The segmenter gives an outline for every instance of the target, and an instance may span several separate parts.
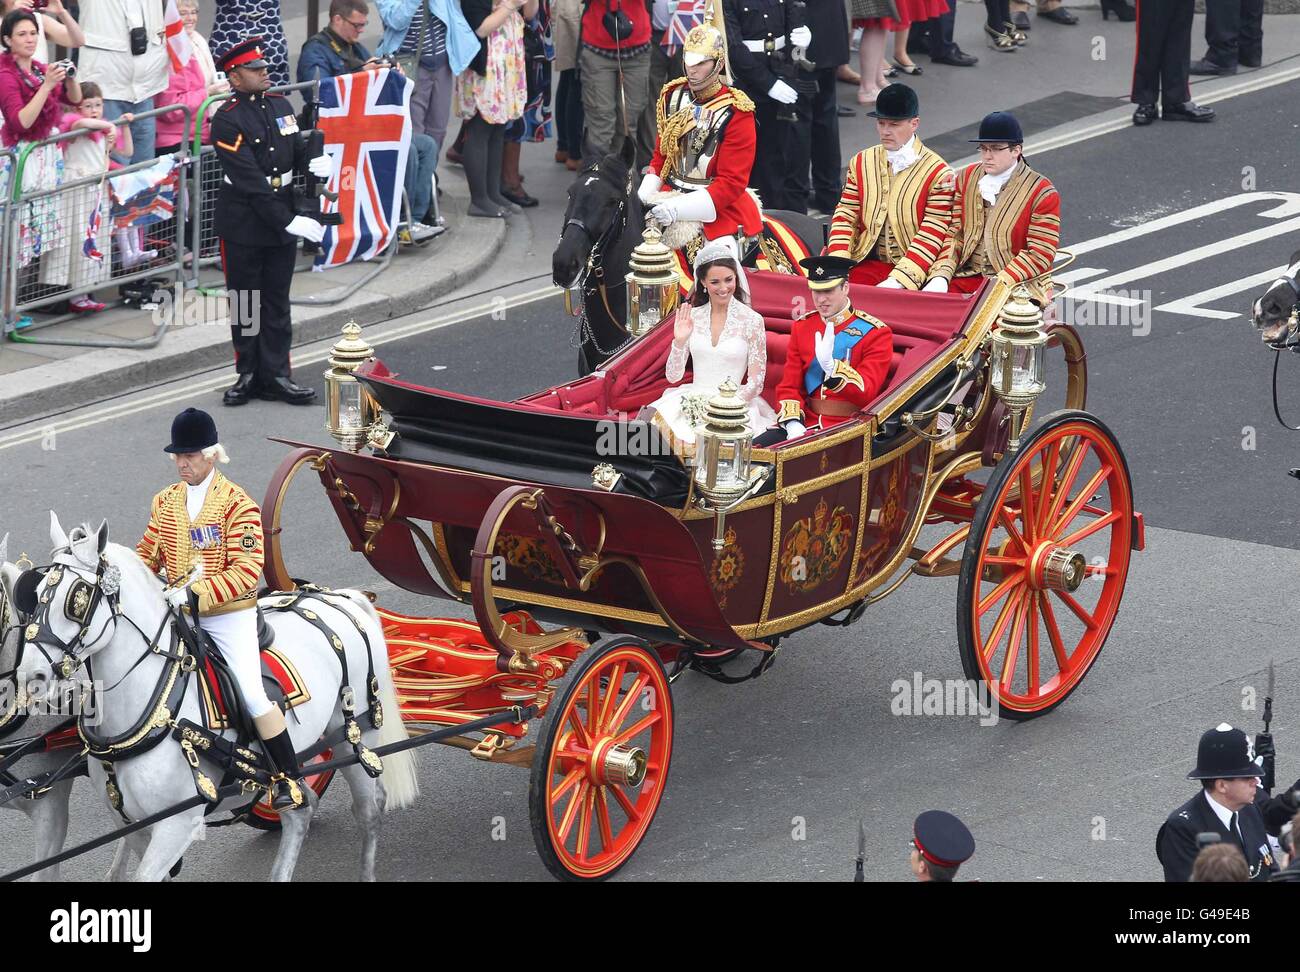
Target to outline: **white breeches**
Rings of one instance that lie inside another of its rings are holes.
[[[200,622],[203,630],[213,639],[229,668],[251,717],[258,718],[272,709],[274,705],[267,696],[263,685],[257,634],[256,611],[251,608],[223,614],[203,617]]]

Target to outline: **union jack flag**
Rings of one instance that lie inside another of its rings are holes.
[[[102,193],[99,187],[94,187],[95,199],[88,218],[86,229],[86,236],[82,248],[85,257],[96,262],[102,263],[104,254],[98,249],[102,220]]]
[[[679,0],[661,41],[661,45],[668,56],[673,57],[685,42],[686,36],[691,29],[703,23],[708,5],[708,0]]]
[[[340,211],[344,217],[343,226],[328,226],[312,270],[320,270],[358,260],[369,260],[389,246],[400,218],[401,198],[412,131],[408,105],[414,84],[395,70],[385,67],[321,80],[319,99],[319,127],[324,133],[325,151],[335,163],[328,188],[340,195],[336,203],[324,202],[324,212]]]
[[[115,230],[125,229],[129,226],[142,226],[167,220],[174,217],[178,175],[175,155],[164,155],[148,167],[107,179],[111,203],[110,216]]]

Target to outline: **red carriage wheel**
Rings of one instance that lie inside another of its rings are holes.
[[[609,877],[628,861],[652,823],[664,793],[672,750],[674,713],[668,678],[653,649],[635,638],[620,636],[605,639],[580,656],[561,695],[551,704],[533,757],[529,793],[530,820],[539,855],[552,874],[563,880],[597,880]]]
[[[256,829],[271,832],[277,831],[281,828],[280,813],[271,807],[269,799],[264,794],[242,819],[246,823]],[[305,782],[314,791],[318,798],[324,795],[334,776],[334,771],[330,770],[323,773],[305,776]],[[313,763],[323,763],[332,759],[332,750],[327,750],[308,761],[304,769],[308,770]]]
[[[1067,410],[1050,414],[1024,441],[1019,451],[996,465],[977,507],[963,557],[958,590],[958,637],[966,677],[987,684],[1003,716],[1019,721],[1052,711],[1079,685],[1101,651],[1117,614],[1127,577],[1134,527],[1131,480],[1124,455],[1108,428],[1086,412]]]

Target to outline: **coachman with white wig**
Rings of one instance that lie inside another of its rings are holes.
[[[173,420],[171,442],[163,450],[174,456],[181,481],[162,490],[153,498],[148,526],[135,551],[153,571],[164,571],[169,584],[168,601],[174,607],[187,608],[192,594],[196,600],[200,626],[216,645],[231,672],[268,755],[277,768],[272,806],[279,811],[299,805],[302,799],[296,754],[281,709],[270,701],[263,687],[257,628],[257,587],[265,559],[260,507],[240,488],[215,468],[230,461],[209,413],[189,407]],[[198,578],[183,584],[197,565],[202,570]]]

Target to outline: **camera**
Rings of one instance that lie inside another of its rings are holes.
[[[134,56],[140,56],[146,53],[148,46],[148,33],[144,26],[130,28],[129,35],[129,39],[130,53]]]
[[[76,75],[76,66],[74,62],[69,59],[65,59],[51,63],[49,66],[51,70],[56,67],[62,67],[65,71],[67,79],[73,79]]]

